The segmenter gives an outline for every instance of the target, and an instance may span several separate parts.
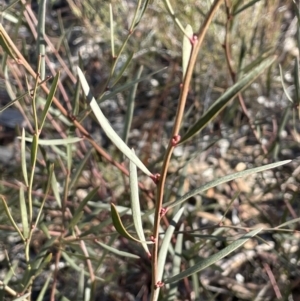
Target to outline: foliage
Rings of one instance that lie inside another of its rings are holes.
[[[299,177],[293,158],[297,156],[299,135],[297,118],[299,87],[298,59],[293,60],[293,51],[300,49],[300,41],[292,50],[280,45],[294,38],[291,27],[283,31],[295,12],[295,20],[300,22],[298,7],[286,1],[214,1],[178,2],[141,0],[137,1],[72,1],[32,2],[30,6],[23,0],[9,2],[2,7],[3,22],[0,28],[3,82],[10,101],[2,101],[1,114],[7,114],[11,106],[21,112],[27,126],[17,126],[13,131],[18,133],[14,143],[17,152],[1,164],[0,195],[1,200],[0,233],[6,265],[0,278],[2,300],[165,300],[226,300],[269,300],[291,298],[296,295],[294,278],[298,276],[299,252],[295,247],[299,242],[299,207],[296,202]],[[263,269],[265,277],[256,275]],[[259,263],[253,264],[253,258],[259,258]],[[274,208],[270,200],[279,203]]]

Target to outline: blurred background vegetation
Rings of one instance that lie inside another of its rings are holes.
[[[196,64],[182,127],[183,133],[235,82],[265,57],[276,55],[276,62],[238,97],[198,135],[183,146],[176,148],[170,165],[164,199],[170,201],[216,178],[251,167],[286,159],[293,159],[292,164],[220,185],[188,200],[183,220],[185,228],[181,268],[192,266],[195,258],[207,258],[226,246],[245,229],[262,226],[265,230],[258,239],[249,240],[245,246],[211,267],[178,283],[176,294],[170,297],[168,286],[162,289],[160,300],[300,300],[299,199],[299,131],[299,16],[297,0],[234,0],[224,1],[210,26]],[[41,214],[27,246],[9,219],[3,201],[0,206],[0,300],[28,299],[33,300],[148,300],[151,282],[151,264],[141,247],[117,234],[110,218],[110,202],[117,204],[125,224],[131,227],[129,178],[95,150],[88,141],[83,140],[74,145],[39,145],[32,189],[34,218]],[[132,82],[140,74],[141,80],[134,95],[134,108],[128,143],[152,172],[159,172],[172,127],[182,80],[181,57],[183,35],[165,6],[167,1],[151,0],[135,31],[129,30],[137,5],[134,0],[75,0],[57,1],[46,1],[45,29],[46,37],[46,76],[53,76],[60,70],[60,79],[56,96],[70,115],[67,119],[54,104],[40,135],[41,139],[56,139],[83,135],[72,125],[72,117],[79,121],[97,143],[115,160],[127,166],[122,155],[107,138],[91,113],[77,82],[76,65],[84,70],[93,93],[114,129],[122,136],[132,95]],[[8,55],[2,38],[0,47],[1,63],[0,104],[2,108],[21,95],[14,104],[0,113],[0,192],[20,230],[24,226],[22,206],[19,201],[27,190],[22,169],[21,130],[24,126],[28,137],[34,135],[34,120],[32,102],[35,79],[21,63]],[[39,11],[44,1],[0,1],[1,23],[16,46],[36,72],[39,61],[36,30],[40,27]],[[189,23],[197,33],[210,6],[210,1],[175,0],[171,2],[176,17],[185,26]],[[147,212],[154,208],[155,185],[147,176],[138,175],[143,187],[140,193],[142,211]],[[34,95],[39,119],[48,95],[39,88]],[[112,57],[110,4],[112,10],[114,27],[113,38],[116,57]],[[31,143],[26,143],[26,157],[28,172],[32,172],[30,163]],[[170,251],[166,265],[166,275],[171,272],[173,259]],[[145,233],[151,236],[151,218],[144,221]],[[276,227],[285,223],[286,232],[280,232]],[[53,81],[52,77],[45,82],[49,88]],[[168,226],[163,223],[161,232]]]

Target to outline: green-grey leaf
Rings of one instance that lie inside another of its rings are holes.
[[[78,115],[79,109],[79,104],[80,88],[80,83],[78,79],[78,75],[77,77],[77,81],[75,86],[75,90],[73,98],[73,103],[72,108],[73,106],[73,115],[76,116]]]
[[[38,139],[38,144],[41,145],[49,146],[64,145],[80,142],[84,138],[75,137],[71,137],[73,138],[56,139],[52,139],[48,140]],[[33,139],[34,138],[25,138],[25,141],[30,142],[32,143]],[[21,139],[21,137],[16,137],[19,139]]]
[[[179,233],[176,238],[175,251],[175,253],[173,257],[173,261],[172,274],[173,276],[178,274],[180,273],[180,269],[181,263],[182,253],[183,237],[184,223],[182,223],[179,229]],[[168,299],[166,300],[172,301],[175,299],[177,294],[178,288],[177,282],[173,282],[168,293]]]
[[[41,214],[42,216],[43,208],[44,206],[50,189],[52,181],[52,178],[54,170],[54,163],[51,163],[48,167],[47,179],[47,183],[46,188],[45,190],[43,199],[39,208],[39,210],[38,214],[36,218],[35,224],[38,225],[40,220]],[[39,225],[40,229],[42,228]]]
[[[135,83],[130,90],[129,96],[128,98],[126,112],[125,118],[125,122],[123,134],[122,138],[125,143],[127,144],[129,133],[132,122],[134,110],[134,101],[136,96],[137,86],[138,88],[138,83]],[[138,70],[136,76],[135,74],[135,79],[139,79],[143,70],[143,66],[140,66]]]
[[[286,88],[284,83],[284,79],[282,71],[282,68],[280,64],[279,63],[280,77],[281,82],[283,89],[283,90],[288,100],[292,103],[293,103],[293,100],[289,94]]]
[[[40,291],[39,295],[36,301],[40,301],[45,300],[44,297],[45,295],[50,282],[51,279],[52,281],[51,277],[46,277],[46,280],[41,290]]]
[[[157,269],[157,278],[159,281],[162,280],[163,273],[164,271],[166,258],[171,239],[175,229],[175,227],[179,220],[184,210],[184,207],[180,208],[173,218],[166,232],[159,251]]]
[[[71,257],[69,256],[67,252],[63,251],[62,254],[62,256],[68,264],[71,267],[75,270],[79,272],[83,271],[82,270],[82,268],[79,264],[78,266],[78,261],[76,261]],[[95,279],[100,280],[98,281],[104,282],[104,279],[101,278],[97,276],[95,276]],[[86,271],[84,269],[84,274],[88,277],[90,277],[90,274]],[[72,257],[73,256],[79,255],[78,252],[76,253],[72,253]],[[83,256],[82,260],[85,260],[86,258],[87,257]]]
[[[40,129],[40,130],[43,128],[46,117],[53,100],[53,98],[55,94],[57,87],[60,73],[58,72],[54,78],[49,93],[47,97],[46,103],[43,110],[41,118]]]
[[[34,134],[33,137],[30,142],[32,142],[31,149],[31,165],[34,166],[36,161],[37,156],[38,144],[39,139],[37,134]],[[23,139],[26,141],[27,141],[27,138]]]
[[[129,169],[130,177],[130,181],[131,201],[131,205],[133,220],[137,235],[141,242],[142,241],[146,241],[143,228],[141,214],[139,196],[137,170],[136,166],[131,160],[130,163]],[[150,254],[147,244],[143,242],[142,245],[147,254]]]
[[[34,276],[36,276],[37,277],[44,269],[49,263],[51,261],[52,257],[52,253],[48,253],[50,254],[47,254],[42,262],[39,266],[37,270],[35,271]]]
[[[200,132],[208,123],[214,119],[214,118],[226,105],[231,100],[239,93],[244,89],[257,77],[267,68],[275,61],[275,57],[272,57],[265,60],[258,66],[248,74],[243,77],[235,84],[230,88],[217,100],[214,103],[195,124],[191,126],[191,128],[184,134],[179,143],[180,144],[185,142]]]
[[[25,239],[22,233],[22,232],[17,225],[13,218],[11,214],[8,206],[6,201],[2,195],[0,195],[0,200],[1,198],[4,208],[4,209],[11,223],[20,236],[23,241],[25,241]]]
[[[174,10],[171,5],[171,2],[169,0],[165,0],[163,1],[166,8],[169,14],[169,15],[173,20],[173,21],[179,28],[183,34],[186,34],[183,26],[180,21],[177,17],[177,14],[175,14]]]
[[[70,183],[69,184],[69,190],[71,190],[75,184],[76,184],[79,179],[80,175],[82,174],[83,170],[86,166],[86,163],[89,158],[91,155],[93,151],[93,148],[91,148],[91,149],[87,151],[83,159],[80,160],[80,164],[76,166],[75,171],[76,172],[72,173],[72,178]]]
[[[15,277],[15,272],[18,268],[19,263],[18,261],[14,261],[10,264],[12,264],[7,272],[5,273],[4,278],[1,279],[2,283],[0,283],[2,285],[4,285],[4,287],[8,287],[7,285],[12,278],[14,275]],[[0,293],[1,295],[1,291]]]
[[[100,245],[100,246],[108,251],[113,253],[119,256],[131,258],[137,259],[141,258],[139,256],[134,254],[122,251],[119,250],[107,245],[102,243],[98,241],[96,241],[96,244]]]
[[[300,221],[300,217],[293,219],[286,222],[276,227],[275,228],[275,229],[279,229],[285,227],[289,225],[291,225],[295,223],[298,223]]]
[[[253,7],[256,2],[261,1],[259,0],[253,0],[247,3],[247,4],[236,10],[232,13],[232,16],[235,16],[245,10],[250,7]]]
[[[26,204],[24,192],[24,190],[23,186],[21,186],[19,192],[20,210],[22,223],[23,229],[23,234],[26,240],[29,236],[29,226],[27,209]]]
[[[109,6],[110,18],[110,33],[111,47],[111,51],[113,59],[115,57],[114,40],[114,24],[113,15],[112,6],[110,2]]]
[[[67,169],[70,170],[72,169],[73,156],[72,155],[72,145],[70,144],[66,144],[66,148],[67,162]]]
[[[122,222],[119,214],[116,207],[112,202],[111,204],[111,215],[113,223],[114,226],[119,234],[124,237],[130,240],[135,241],[141,243],[141,241],[135,238],[131,235],[129,233],[124,226]],[[146,242],[149,244],[153,244],[153,242],[149,241],[151,242]]]
[[[99,188],[100,187],[95,187],[94,189],[90,191],[86,197],[81,201],[78,207],[74,213],[72,218],[69,224],[69,227],[74,227],[78,222],[82,216],[83,212],[83,210],[86,205],[96,194]]]
[[[46,0],[41,0],[39,1],[38,10],[38,23],[36,27],[38,36],[37,37],[37,55],[39,56],[40,64],[40,77],[43,81],[45,79],[46,67],[45,57],[46,49],[45,33],[46,5]]]
[[[260,167],[250,169],[235,173],[217,179],[209,182],[206,184],[189,192],[181,197],[177,200],[173,202],[167,203],[164,205],[170,208],[182,203],[193,196],[209,189],[216,186],[236,179],[242,177],[247,176],[254,173],[260,172],[286,164],[292,161],[290,160],[284,160],[286,161],[282,161],[265,165]]]
[[[121,86],[108,93],[103,94],[98,101],[100,102],[104,102],[105,100],[110,99],[119,93],[125,90],[127,90],[137,83],[150,78],[154,75],[166,69],[166,67],[163,68],[157,71],[151,73],[145,76],[132,81]],[[84,111],[83,113],[85,113]]]
[[[104,115],[101,110],[95,99],[92,95],[88,84],[86,80],[84,75],[79,67],[77,67],[79,77],[84,93],[88,99],[91,107],[99,123],[108,137],[123,154],[128,158],[135,163],[137,167],[141,169],[146,175],[151,176],[152,174],[141,161],[130,149],[124,142],[117,134],[113,129]]]
[[[62,205],[61,201],[60,194],[58,190],[58,188],[59,186],[54,172],[53,172],[51,180],[51,187],[56,200],[58,204],[59,208],[61,208],[61,203]]]
[[[0,31],[0,47],[1,45],[3,49],[5,53],[6,53],[10,56],[15,60],[17,60],[17,59],[14,53],[13,52],[13,51],[8,42],[4,36],[1,31],[2,31],[2,26],[1,24]]]
[[[165,280],[164,279],[164,283],[169,283],[181,280],[182,279],[200,271],[212,265],[221,259],[225,257],[240,247],[248,240],[259,233],[262,229],[263,228],[259,228],[252,231],[243,236],[222,250],[206,259],[202,259],[199,261],[195,263],[195,265],[178,274],[177,275],[172,277]]]
[[[26,158],[25,135],[25,131],[23,127],[22,129],[21,146],[21,160],[22,172],[25,183],[28,188],[28,178]]]
[[[124,64],[121,69],[119,73],[116,77],[113,83],[112,85],[111,83],[111,87],[115,86],[122,76],[127,69],[128,66],[132,60],[134,53],[132,52],[129,56]]]
[[[137,26],[142,18],[150,2],[150,0],[144,0],[141,7],[139,6],[137,7],[138,11],[136,12],[135,17],[133,20],[131,28],[131,30],[134,30]],[[139,3],[141,2],[140,0]]]

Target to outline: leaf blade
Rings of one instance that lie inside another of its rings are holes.
[[[253,230],[247,234],[238,239],[234,242],[222,250],[208,258],[203,260],[198,261],[195,265],[178,274],[177,275],[172,277],[165,280],[164,283],[169,283],[181,280],[182,279],[200,271],[215,263],[221,259],[225,257],[241,246],[252,237],[258,234],[262,229],[263,228],[259,228]]]
[[[131,200],[131,203],[132,215],[135,228],[138,238],[142,241],[146,241],[145,237],[142,222],[140,206],[139,194],[138,185],[137,169],[135,164],[131,161],[130,160],[129,172]],[[148,247],[146,243],[142,242],[142,245],[145,251],[150,256],[150,252]]]
[[[129,233],[124,226],[121,220],[120,216],[116,207],[112,202],[111,204],[111,215],[113,223],[114,226],[119,234],[124,237],[128,239],[136,242],[141,243],[141,241],[135,238],[131,235]],[[146,242],[149,244],[153,244],[153,242]]]
[[[162,279],[164,269],[168,250],[171,239],[175,229],[175,227],[179,220],[184,210],[184,206],[178,210],[178,211],[174,216],[166,232],[159,251],[157,269],[157,279],[160,280]]]
[[[86,80],[84,75],[79,67],[77,67],[79,77],[84,93],[88,99],[90,105],[99,123],[108,137],[115,145],[127,158],[135,163],[137,167],[139,167],[147,176],[152,176],[152,174],[141,161],[130,149],[125,143],[117,134],[113,129],[104,115],[101,110],[95,99],[92,95],[88,84]]]
[[[230,88],[220,97],[213,104],[202,116],[183,136],[178,144],[180,145],[190,139],[201,131],[220,111],[224,109],[224,108],[228,103],[231,100],[239,93],[244,89],[257,77],[267,68],[275,61],[275,57],[273,57],[265,60],[257,67],[242,78]]]
[[[269,169],[277,167],[288,163],[292,161],[290,160],[285,160],[278,162],[269,164],[251,169],[246,170],[228,175],[224,177],[211,181],[206,184],[202,186],[192,190],[188,193],[184,195],[177,200],[173,202],[166,203],[165,205],[169,208],[171,208],[182,203],[188,199],[193,196],[216,186],[241,177],[247,176],[251,174],[263,171]]]

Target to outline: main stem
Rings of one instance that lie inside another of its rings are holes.
[[[215,0],[208,13],[205,20],[196,36],[198,38],[194,40],[190,59],[186,74],[184,79],[182,88],[179,99],[179,103],[178,105],[171,137],[165,155],[158,185],[156,201],[155,216],[153,236],[154,242],[152,252],[152,284],[151,301],[156,301],[158,297],[160,282],[163,279],[157,279],[157,265],[158,261],[159,239],[159,227],[161,219],[161,215],[166,177],[169,164],[173,151],[176,145],[174,143],[178,136],[184,112],[185,105],[193,72],[199,51],[209,26],[216,12],[222,1],[223,0]]]

